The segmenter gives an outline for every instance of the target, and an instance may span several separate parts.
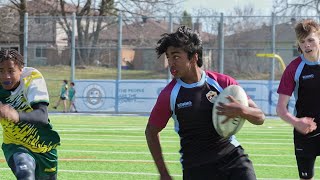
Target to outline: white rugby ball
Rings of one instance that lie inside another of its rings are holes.
[[[222,120],[223,122],[227,117],[223,115],[218,115],[217,112],[216,106],[218,106],[219,102],[224,103],[229,103],[230,101],[226,97],[230,95],[234,97],[239,103],[243,105],[248,106],[248,98],[243,88],[238,85],[231,85],[227,87],[218,95],[218,96],[214,103],[213,109],[212,112],[212,119],[215,130],[217,131],[219,135],[226,138],[231,136],[235,134],[241,129],[243,125],[246,120],[242,118],[238,117],[231,119],[230,119],[226,122],[222,124]]]

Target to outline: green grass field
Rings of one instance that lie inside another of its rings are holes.
[[[148,117],[131,116],[105,116],[99,115],[95,116],[83,115],[56,115],[50,114],[50,118],[54,128],[60,133],[61,139],[61,145],[58,149],[59,157],[59,170],[58,179],[63,180],[107,180],[148,180],[152,179],[157,180],[159,177],[151,156],[147,147],[144,135],[144,130]],[[292,130],[291,126],[279,120],[266,120],[265,124],[261,126],[255,126],[246,122],[243,128],[237,135],[237,138],[246,150],[254,164],[257,176],[259,180],[298,179],[297,171],[293,149],[292,134]],[[167,127],[161,134],[161,140],[165,158],[170,171],[173,177],[178,180],[182,179],[178,153],[179,147],[179,139],[177,134],[173,130],[173,123],[171,120]],[[0,153],[0,180],[14,180],[14,177],[4,160],[3,153]],[[320,162],[316,162],[316,174],[315,179],[320,179]],[[2,142],[2,135],[0,141]],[[2,134],[2,128],[0,132]]]

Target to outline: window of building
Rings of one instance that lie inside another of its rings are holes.
[[[47,49],[45,47],[41,46],[37,46],[35,52],[35,57],[38,58],[42,58],[47,56]]]

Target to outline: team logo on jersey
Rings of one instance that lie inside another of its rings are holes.
[[[184,102],[177,104],[178,109],[190,107],[192,106],[192,102],[190,101],[186,101],[188,102]]]
[[[218,94],[216,93],[218,92],[213,91],[209,91],[206,95],[207,99],[212,103],[214,103],[216,99]]]
[[[314,74],[308,74],[310,75],[306,75],[302,76],[302,78],[303,80],[312,79],[314,78]]]
[[[101,107],[105,102],[104,98],[106,97],[105,94],[104,90],[100,85],[96,84],[90,84],[92,85],[87,86],[84,91],[83,96],[85,97],[85,101],[86,106],[92,109],[97,109]]]

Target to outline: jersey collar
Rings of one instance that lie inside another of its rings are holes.
[[[204,84],[205,83],[206,75],[205,71],[202,70],[202,73],[200,81],[190,84],[188,84],[184,82],[179,78],[177,80],[178,83],[182,85],[181,86],[185,87],[186,88],[192,88],[200,86]]]
[[[303,54],[300,55],[300,56],[302,60],[303,61],[308,65],[320,65],[320,60],[314,61],[310,61],[305,58]]]

